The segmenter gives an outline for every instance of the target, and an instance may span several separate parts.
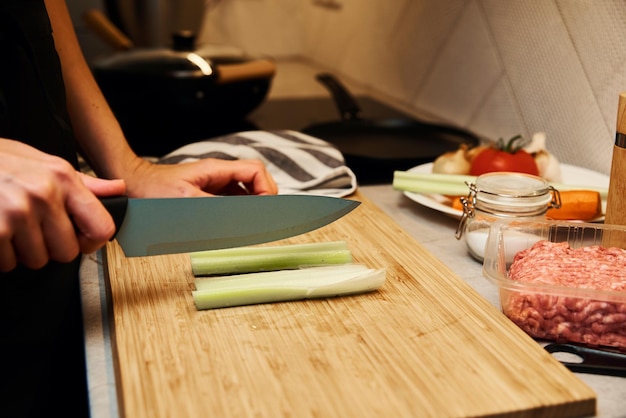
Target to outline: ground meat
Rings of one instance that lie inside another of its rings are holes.
[[[595,345],[602,345],[626,349],[626,303],[552,294],[503,290],[501,296],[503,312],[519,326],[533,337]],[[599,246],[571,248],[568,243],[554,243],[546,241],[540,241],[532,247],[517,253],[509,271],[509,278],[514,281],[619,292],[624,292],[624,299],[626,302],[626,250],[618,248],[606,248]]]

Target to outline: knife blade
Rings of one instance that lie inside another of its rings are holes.
[[[337,220],[357,207],[361,202],[341,198],[309,195],[274,195],[262,196],[247,195],[235,196],[172,198],[129,198],[122,196],[99,198],[116,223],[116,239],[127,257],[134,257],[188,252],[244,246],[274,241],[309,232]]]

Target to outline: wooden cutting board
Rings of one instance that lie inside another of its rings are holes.
[[[596,394],[404,231],[369,200],[358,193],[354,196],[364,204],[345,217],[317,231],[274,244],[346,240],[357,262],[388,269],[387,281],[379,291],[358,296],[196,311],[191,294],[193,280],[188,254],[126,259],[116,243],[109,243],[106,250],[114,318],[114,340],[122,406],[125,417],[343,417],[402,417],[455,416],[566,417],[595,415]]]

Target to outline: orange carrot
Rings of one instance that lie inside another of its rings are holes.
[[[464,210],[463,206],[460,200],[461,198],[461,196],[448,196],[451,200],[451,206],[452,208],[457,210],[462,211]]]
[[[569,191],[560,191],[561,203],[561,207],[557,209],[553,208],[548,210],[546,217],[557,220],[591,220],[601,215],[602,211],[600,194],[596,191],[588,190],[573,190]]]

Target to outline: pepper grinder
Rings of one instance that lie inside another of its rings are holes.
[[[604,224],[609,224],[626,226],[626,209],[623,204],[626,203],[626,92],[622,92],[619,97],[616,127],[616,135],[613,153],[608,196],[607,199],[607,205]],[[618,246],[622,248],[626,248],[626,234],[622,233],[612,232],[608,237],[604,236],[603,243],[606,246]]]

